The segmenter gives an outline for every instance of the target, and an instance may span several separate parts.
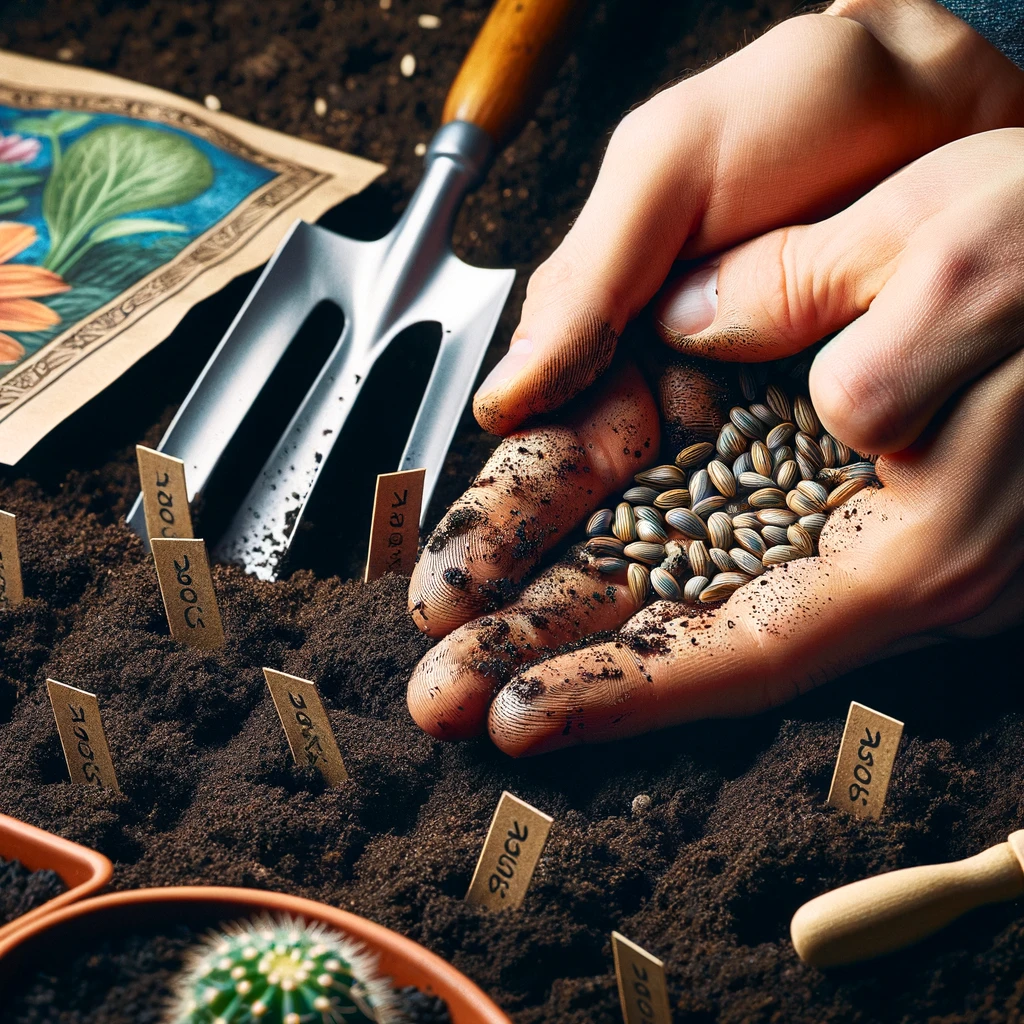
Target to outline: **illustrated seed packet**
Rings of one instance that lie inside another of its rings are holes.
[[[259,127],[158,90],[97,72],[0,52],[0,463],[13,464],[54,426],[104,388],[169,335],[188,309],[236,276],[265,262],[296,218],[310,221],[366,186],[385,169],[381,165]]]

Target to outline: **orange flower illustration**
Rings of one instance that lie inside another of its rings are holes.
[[[11,264],[6,262],[28,247],[36,240],[37,234],[33,226],[15,222],[0,222],[0,365],[16,363],[25,355],[24,346],[3,331],[37,331],[61,322],[58,314],[34,298],[67,291],[70,287],[60,276],[41,267],[25,264]]]

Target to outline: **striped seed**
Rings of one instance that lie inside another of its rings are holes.
[[[673,488],[658,495],[654,500],[653,504],[655,509],[665,510],[678,507],[689,507],[691,500],[691,496],[689,490],[682,488]]]
[[[723,510],[732,517],[749,511],[750,507],[749,503],[741,498],[739,498],[728,501]]]
[[[791,421],[793,417],[792,411],[789,399],[785,392],[773,384],[769,384],[766,389],[766,403],[772,410],[783,421]]]
[[[844,479],[842,475],[843,471],[841,468],[830,468],[826,467],[819,471],[815,478],[817,480],[829,488],[837,486]]]
[[[711,561],[719,572],[725,572],[737,570],[737,565],[733,560],[728,551],[718,548],[710,548],[709,555]]]
[[[717,451],[723,459],[731,462],[747,449],[748,444],[747,438],[729,421],[721,428],[716,446]]]
[[[807,530],[798,523],[789,526],[787,530],[787,540],[789,544],[796,548],[805,556],[812,556],[815,552],[815,540]]]
[[[633,542],[637,539],[634,513],[631,505],[627,502],[621,502],[616,507],[612,529],[613,533],[617,538],[625,543]]]
[[[729,551],[730,556],[739,570],[744,573],[750,576],[758,576],[764,572],[764,567],[759,557],[744,549],[736,547]]]
[[[824,432],[818,440],[818,443],[823,455],[824,466],[828,468],[832,468],[839,465],[838,450],[834,440],[830,434]]]
[[[758,490],[749,495],[748,501],[752,508],[760,509],[775,508],[781,508],[785,506],[786,502],[786,496],[782,491],[775,487],[766,487]]]
[[[753,467],[752,458],[750,452],[745,451],[733,461],[732,467],[732,471],[735,477],[744,472],[753,471]]]
[[[709,553],[707,548],[703,541],[698,540],[690,544],[687,554],[689,563],[694,575],[701,576],[706,576],[710,567]]]
[[[683,599],[690,602],[695,602],[699,600],[699,596],[704,589],[709,585],[710,580],[704,576],[694,576],[687,581],[683,589]]]
[[[637,484],[649,486],[660,490],[672,487],[681,487],[685,482],[685,475],[677,466],[665,464],[653,467],[636,474],[633,478]]]
[[[638,524],[642,519],[660,526],[664,524],[664,519],[662,513],[655,508],[648,506],[639,505],[641,506],[634,506],[634,514]]]
[[[657,596],[663,599],[677,601],[681,599],[682,593],[677,581],[670,573],[659,567],[656,567],[650,570],[650,583]]]
[[[660,492],[655,488],[648,486],[634,486],[624,491],[622,496],[624,501],[634,504],[650,505],[657,497]]]
[[[637,534],[639,542],[643,542],[659,544],[664,544],[668,539],[668,534],[664,527],[659,523],[653,522],[645,518],[638,517],[636,523]]]
[[[821,483],[813,481],[801,481],[797,483],[796,489],[812,501],[817,503],[819,507],[814,510],[820,512],[826,510],[829,493]]]
[[[691,476],[689,484],[689,489],[693,506],[694,505],[715,493],[716,493],[710,479],[709,475],[705,469],[698,469]]]
[[[768,547],[785,544],[789,544],[787,528],[779,526],[764,526],[761,531],[761,535]]]
[[[585,549],[595,557],[621,557],[624,549],[623,542],[614,537],[604,536],[592,538],[586,542]]]
[[[779,488],[785,491],[791,490],[801,480],[799,466],[795,460],[787,460],[778,467],[775,472],[775,480]]]
[[[801,552],[796,548],[790,545],[778,545],[768,549],[762,559],[762,564],[766,567],[773,565],[779,565],[802,557]]]
[[[739,528],[734,531],[736,544],[746,550],[759,557],[763,555],[766,549],[766,545],[762,537],[756,530]]]
[[[821,426],[810,399],[803,395],[797,395],[793,402],[793,413],[795,420],[801,431],[809,435],[817,435],[821,430]]]
[[[827,515],[824,513],[813,513],[813,514],[801,517],[798,522],[811,536],[817,540],[827,520]]]
[[[708,463],[706,470],[711,482],[721,495],[728,497],[734,497],[736,493],[736,480],[729,466],[719,460],[713,460]]]
[[[837,508],[854,495],[869,484],[869,480],[862,478],[854,478],[840,484],[827,496],[826,509],[831,510]]]
[[[790,445],[783,445],[776,448],[771,448],[773,470],[786,461],[795,460],[796,456],[794,451]]]
[[[707,524],[711,542],[714,547],[726,549],[732,546],[733,538],[733,521],[731,516],[724,512],[714,512],[709,516]]]
[[[593,513],[587,522],[586,528],[586,532],[589,537],[595,537],[607,534],[610,530],[613,520],[614,512],[609,509],[602,509]]]
[[[631,595],[637,607],[642,607],[646,602],[650,592],[650,571],[644,566],[633,562],[627,569],[627,581]]]
[[[805,459],[803,455],[797,454],[796,459],[802,479],[807,480],[813,480],[822,467],[817,467],[812,463]]]
[[[755,490],[765,488],[772,488],[776,487],[776,483],[770,476],[764,475],[759,472],[748,472],[740,475],[738,479],[740,486],[746,489]]]
[[[711,603],[724,600],[750,579],[745,574],[738,572],[717,573],[712,579],[708,587],[703,590],[699,596],[699,600],[703,603]]]
[[[876,468],[873,462],[866,461],[860,461],[844,466],[840,470],[840,483],[854,479],[864,479],[870,481],[876,480]]]
[[[753,371],[749,366],[741,365],[738,371],[739,386],[745,400],[749,401],[753,401],[757,394],[757,382]]]
[[[816,440],[808,434],[801,431],[795,435],[795,447],[798,456],[802,456],[809,464],[813,465],[815,474],[824,466],[824,457],[821,449]]]
[[[778,425],[781,421],[775,412],[765,404],[761,403],[754,403],[749,406],[749,411],[755,416],[770,430]]]
[[[704,522],[699,516],[690,509],[679,507],[667,511],[665,515],[667,524],[677,530],[689,539],[700,540],[707,539],[708,535]]]
[[[770,525],[786,527],[797,520],[797,515],[788,509],[766,509],[757,514],[758,521],[763,525]]]
[[[796,432],[796,428],[794,424],[790,422],[782,422],[776,426],[768,433],[766,441],[769,448],[775,448],[787,444]]]
[[[759,513],[752,512],[746,512],[733,516],[733,528],[744,528],[759,529],[760,525]]]
[[[740,433],[751,440],[758,439],[762,440],[766,437],[767,431],[765,424],[748,410],[742,407],[737,406],[730,409],[729,416],[732,423]]]
[[[678,453],[675,459],[675,463],[678,468],[683,469],[703,463],[715,453],[715,445],[709,442],[698,442],[687,447]]]
[[[751,456],[752,466],[754,470],[764,476],[770,476],[772,470],[773,464],[771,452],[768,446],[760,440],[755,440],[751,446]]]
[[[604,557],[596,560],[595,565],[598,571],[603,574],[613,574],[625,570],[629,563],[625,558],[611,557]]]
[[[728,501],[723,495],[713,494],[694,504],[692,510],[695,514],[703,518],[707,518],[711,514],[716,511],[722,510]]]
[[[851,461],[852,453],[849,447],[838,439],[833,437],[833,441],[837,449],[837,465],[843,465]]]
[[[664,544],[639,541],[636,541],[625,545],[623,554],[628,558],[650,565],[656,565],[661,563],[665,557],[665,548]]]
[[[792,490],[786,494],[786,503],[789,509],[798,516],[802,516],[812,514],[821,511],[819,504],[798,490]]]

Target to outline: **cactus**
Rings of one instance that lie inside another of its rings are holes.
[[[227,926],[222,932],[212,933],[193,949],[180,977],[169,1024],[386,1024],[394,1020],[394,990],[377,976],[375,959],[353,941],[319,923],[309,924],[300,919],[266,917]]]

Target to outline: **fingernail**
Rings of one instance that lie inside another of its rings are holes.
[[[512,342],[508,351],[490,372],[481,384],[477,392],[478,396],[490,392],[515,376],[529,361],[534,349],[533,342],[527,338],[519,338]]]
[[[682,335],[691,335],[699,333],[711,325],[717,313],[718,303],[717,287],[718,275],[718,263],[698,269],[676,284],[674,292],[668,299],[661,312],[661,319],[666,326]]]

